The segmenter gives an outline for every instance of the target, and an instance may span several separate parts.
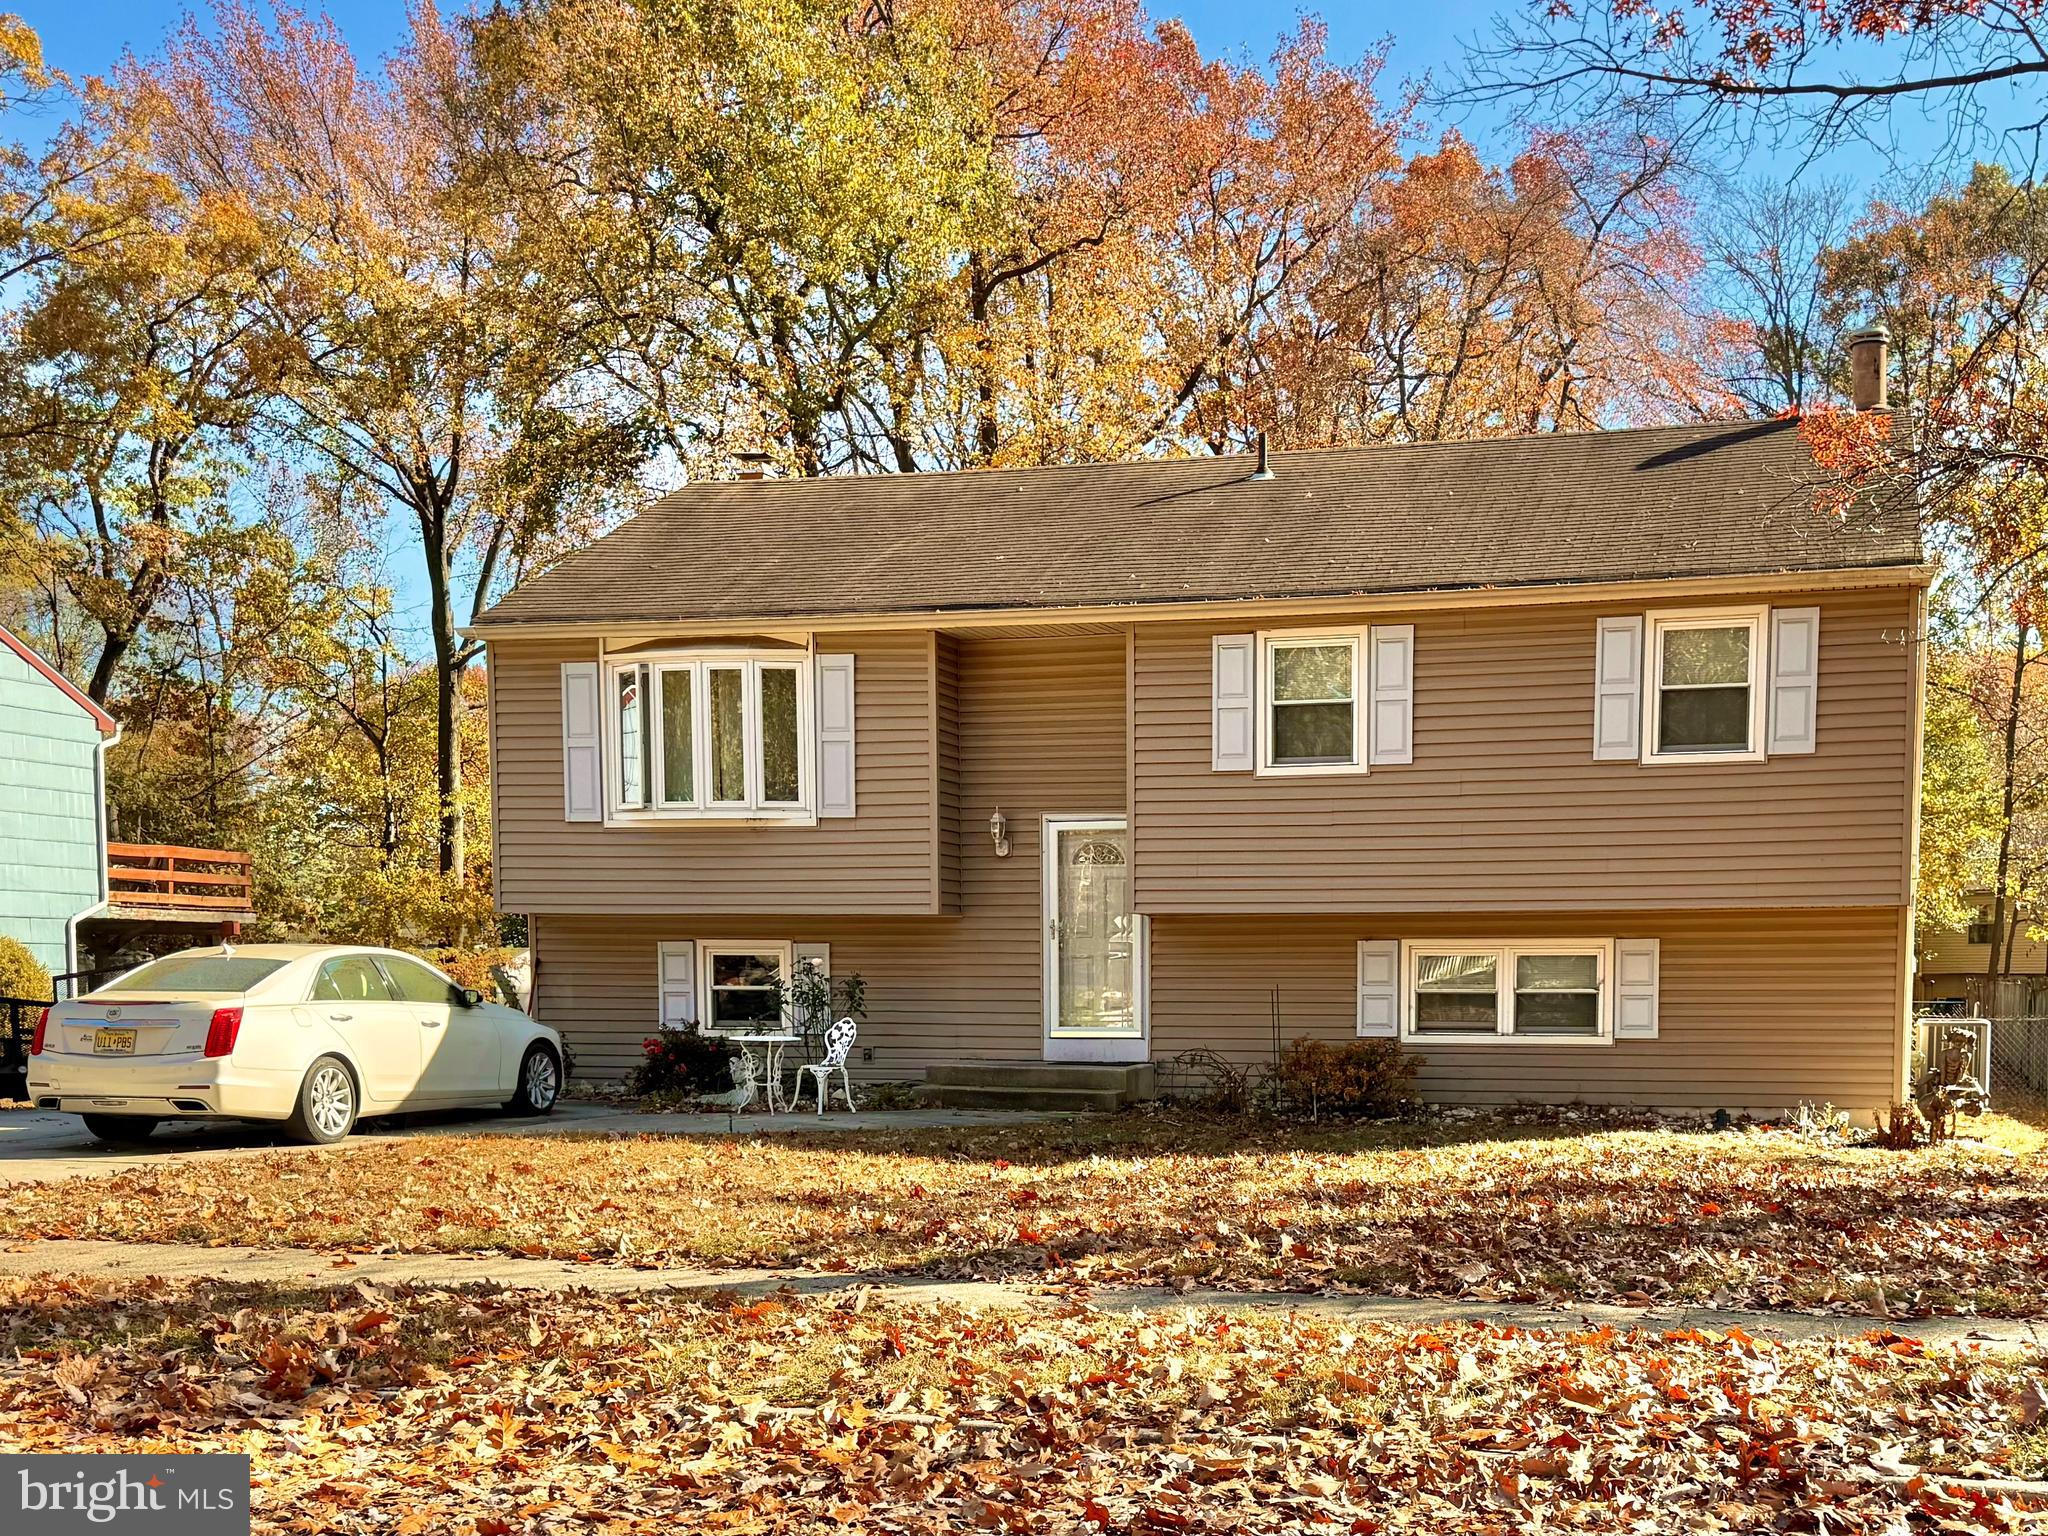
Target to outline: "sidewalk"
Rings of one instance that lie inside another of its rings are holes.
[[[787,1289],[808,1296],[867,1290],[890,1301],[998,1309],[1054,1308],[1082,1300],[1103,1310],[1192,1308],[1300,1313],[1356,1325],[1394,1325],[1413,1329],[1470,1320],[1527,1329],[1740,1330],[1789,1342],[1856,1337],[1881,1329],[1935,1345],[1967,1345],[2016,1351],[2048,1349],[2048,1322],[1946,1317],[1908,1320],[1690,1307],[1639,1309],[1598,1303],[1564,1307],[1454,1299],[1154,1289],[1041,1290],[1022,1285],[767,1269],[631,1268],[499,1255],[342,1255],[291,1249],[39,1239],[0,1250],[0,1276],[43,1275],[289,1286],[317,1286],[363,1282],[436,1288],[470,1285],[607,1294],[667,1291],[759,1295]]]

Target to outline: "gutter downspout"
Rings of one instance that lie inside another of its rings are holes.
[[[74,972],[78,970],[77,927],[82,921],[104,910],[109,904],[107,785],[106,751],[121,740],[121,727],[116,723],[112,733],[100,733],[95,760],[95,848],[98,897],[91,905],[66,920],[66,969]]]

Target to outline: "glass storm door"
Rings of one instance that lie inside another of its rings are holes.
[[[1046,855],[1047,969],[1047,1024],[1050,1037],[1135,1038],[1142,1035],[1139,926],[1133,913],[1128,826],[1123,820],[1052,820],[1047,823]]]

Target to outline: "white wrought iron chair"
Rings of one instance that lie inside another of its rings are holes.
[[[796,1083],[791,1106],[800,1101],[803,1085],[807,1076],[816,1084],[818,1115],[825,1111],[830,1076],[837,1071],[848,1111],[855,1112],[846,1063],[857,1038],[857,1023],[851,1016],[845,1016],[832,1025],[825,1035],[825,1054],[819,1062],[801,1064],[796,1070]]]

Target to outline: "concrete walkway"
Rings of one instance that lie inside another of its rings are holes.
[[[1104,1310],[1201,1308],[1310,1315],[1355,1325],[1390,1324],[1412,1329],[1471,1320],[1531,1329],[1614,1328],[1618,1330],[1733,1329],[1788,1341],[1857,1337],[1881,1328],[1934,1345],[1967,1344],[2002,1350],[2048,1350],[2048,1323],[1948,1317],[1911,1320],[1688,1307],[1644,1309],[1591,1303],[1567,1307],[1457,1299],[1153,1289],[1103,1289],[1082,1293],[1014,1284],[928,1280],[912,1276],[833,1274],[794,1270],[667,1268],[641,1269],[499,1255],[406,1254],[342,1255],[303,1250],[65,1240],[35,1240],[0,1249],[0,1276],[44,1275],[290,1286],[320,1286],[356,1282],[438,1288],[468,1285],[610,1294],[649,1292],[830,1295],[866,1289],[887,1300],[996,1309],[1049,1308],[1082,1299]]]
[[[332,1146],[310,1147],[286,1141],[276,1128],[245,1122],[166,1122],[139,1148],[111,1148],[91,1137],[77,1115],[32,1110],[0,1111],[0,1186],[109,1174],[169,1160],[206,1160],[280,1151],[322,1156],[375,1142],[437,1136],[603,1134],[737,1135],[829,1131],[870,1131],[1012,1124],[1064,1117],[1017,1111],[924,1109],[826,1113],[669,1114],[641,1112],[588,1102],[564,1101],[550,1117],[520,1118],[486,1112],[450,1112],[365,1120],[348,1139]]]

